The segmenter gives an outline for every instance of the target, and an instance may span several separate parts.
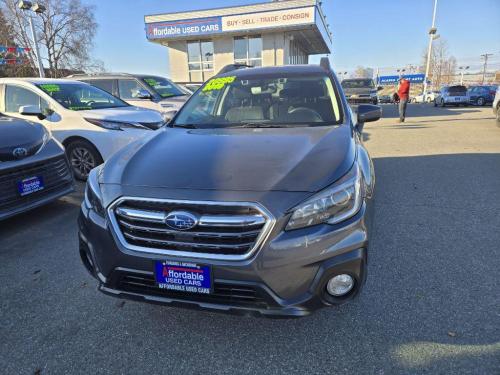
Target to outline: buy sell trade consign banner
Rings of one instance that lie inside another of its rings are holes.
[[[146,24],[146,35],[148,39],[159,39],[217,34],[219,33],[240,31],[271,28],[277,28],[285,26],[306,25],[315,23],[315,6],[311,7],[306,7],[274,11],[270,11],[226,16],[222,16],[185,20],[163,22],[149,23]]]

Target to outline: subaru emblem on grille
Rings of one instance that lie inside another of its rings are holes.
[[[194,215],[188,212],[184,211],[173,211],[168,214],[165,219],[166,225],[172,229],[179,230],[188,230],[194,228],[198,223],[198,218]]]
[[[28,152],[26,148],[18,147],[13,150],[12,154],[15,158],[19,159],[23,158],[27,156]]]

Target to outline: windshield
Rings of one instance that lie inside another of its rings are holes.
[[[49,95],[56,101],[64,107],[71,110],[77,111],[81,110],[104,109],[130,106],[128,104],[106,92],[93,86],[87,84],[75,82],[76,83],[50,84],[37,84],[36,86]]]
[[[450,86],[448,89],[449,94],[452,95],[466,95],[467,91],[467,88],[464,86]]]
[[[372,79],[354,79],[350,80],[343,80],[340,85],[344,88],[374,88],[374,83]]]
[[[299,76],[292,76],[280,75],[261,78],[243,78],[232,76],[213,78],[195,93],[191,99],[181,110],[172,125],[176,126],[205,127],[267,127],[329,125],[340,123],[341,119],[340,108],[333,82],[327,75]]]
[[[164,98],[179,96],[183,96],[187,94],[179,87],[168,79],[160,77],[155,77],[144,77],[143,80],[147,85],[159,95]]]

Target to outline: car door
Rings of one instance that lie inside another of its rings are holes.
[[[149,91],[137,80],[133,78],[125,78],[121,79],[118,79],[118,86],[119,98],[130,104],[135,106],[158,110],[158,104],[152,101],[152,99],[142,99],[138,98],[139,91]]]
[[[13,84],[5,84],[3,103],[4,111],[6,114],[11,116],[41,123],[52,131],[52,122],[45,119],[40,119],[35,116],[29,116],[20,114],[19,109],[24,106],[37,106],[42,113],[47,111],[50,107],[48,102],[35,92],[25,87]]]

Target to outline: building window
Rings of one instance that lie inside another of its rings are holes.
[[[259,36],[255,36],[251,37],[238,37],[234,39],[234,59],[235,63],[244,64],[254,66],[262,66],[262,38]]]
[[[191,82],[202,82],[213,76],[214,64],[213,60],[214,56],[214,47],[212,41],[196,41],[187,43],[188,57],[188,62],[189,78]]]

